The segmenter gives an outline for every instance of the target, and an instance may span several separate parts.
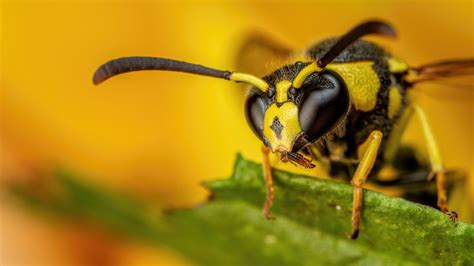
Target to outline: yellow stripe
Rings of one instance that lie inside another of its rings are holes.
[[[276,84],[276,98],[277,102],[281,103],[287,101],[288,99],[288,91],[292,84],[289,80],[282,80]]]
[[[388,59],[388,61],[389,71],[392,73],[403,73],[407,71],[408,69],[408,65],[403,61],[397,58],[392,57]]]
[[[381,84],[378,76],[372,67],[373,63],[372,61],[365,61],[361,62],[333,63],[326,66],[326,68],[334,71],[339,74],[347,85],[352,103],[357,110],[366,111],[364,112],[371,111],[376,105],[377,101],[377,97]]]
[[[395,117],[395,115],[397,115],[401,107],[402,98],[399,89],[396,87],[392,86],[389,91],[388,113],[388,117],[391,118]]]

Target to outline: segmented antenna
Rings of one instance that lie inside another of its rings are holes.
[[[93,83],[97,85],[108,79],[117,75],[129,72],[147,70],[154,70],[175,71],[213,77],[225,79],[229,79],[232,72],[219,70],[199,65],[175,60],[153,57],[124,57],[122,58],[114,59],[100,66],[96,71],[93,77]]]
[[[110,78],[123,73],[146,70],[158,70],[182,72],[224,79],[239,82],[243,82],[254,86],[263,92],[268,91],[269,85],[264,80],[250,74],[233,72],[220,70],[196,64],[169,59],[153,57],[124,57],[122,58],[114,59],[100,66],[93,75],[93,83],[97,85]]]

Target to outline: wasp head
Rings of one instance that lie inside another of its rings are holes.
[[[293,65],[284,66],[271,74],[263,78],[269,85],[269,89],[264,92],[252,88],[246,102],[246,119],[254,132],[272,152],[279,154],[281,160],[293,162],[308,168],[315,166],[300,154],[301,149],[317,140],[335,128],[348,111],[350,103],[348,90],[342,78],[334,71],[318,69],[314,64],[306,64],[299,62]]]

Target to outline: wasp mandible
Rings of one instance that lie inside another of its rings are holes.
[[[294,163],[307,168],[316,167],[308,157],[320,160],[328,160],[331,166],[345,169],[351,176],[354,189],[352,215],[352,230],[348,237],[354,239],[358,236],[361,213],[363,191],[362,187],[369,176],[375,175],[382,166],[394,162],[402,133],[413,114],[417,116],[422,126],[431,169],[431,177],[436,177],[437,206],[453,220],[457,220],[457,214],[449,210],[446,203],[445,170],[440,153],[423,110],[411,101],[407,93],[413,86],[421,82],[473,73],[474,59],[440,61],[418,67],[411,67],[372,42],[360,40],[361,37],[372,34],[388,37],[396,37],[395,30],[387,23],[380,21],[368,21],[357,26],[341,37],[328,39],[312,46],[272,73],[261,78],[251,74],[219,70],[196,64],[157,57],[125,57],[112,60],[99,67],[93,77],[93,84],[98,84],[114,76],[128,72],[146,70],[165,70],[182,72],[246,83],[251,85],[245,107],[245,114],[250,128],[263,143],[263,172],[267,187],[267,194],[263,209],[264,216],[269,219],[274,193],[269,153],[275,153],[281,161]]]

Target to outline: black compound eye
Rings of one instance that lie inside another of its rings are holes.
[[[350,104],[349,95],[346,85],[338,75],[334,72],[325,70],[326,71],[320,73],[318,79],[308,84],[302,89],[306,90],[300,104],[299,113],[299,122],[309,141],[315,141],[326,133],[333,129],[345,115],[348,110]]]
[[[266,104],[264,100],[260,95],[255,93],[250,95],[247,99],[245,106],[245,111],[246,119],[250,127],[255,134],[261,139],[263,139],[263,135],[264,113],[266,108]]]

